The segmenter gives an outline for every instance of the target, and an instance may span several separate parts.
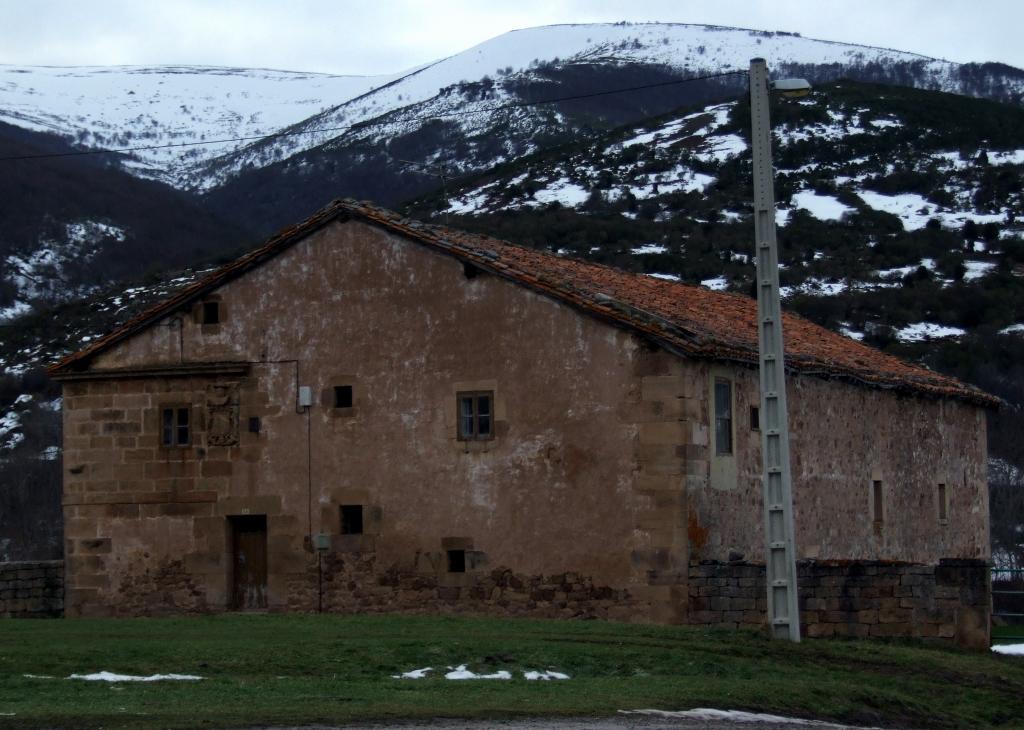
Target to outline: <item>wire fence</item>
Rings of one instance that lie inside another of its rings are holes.
[[[992,568],[992,615],[994,627],[999,630],[994,638],[1001,639],[1024,640],[1024,569],[1006,568]]]

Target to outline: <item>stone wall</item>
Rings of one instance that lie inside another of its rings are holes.
[[[63,614],[64,570],[62,561],[26,561],[18,562],[0,563],[0,617],[6,618],[19,617],[58,617]]]
[[[934,566],[882,561],[801,561],[797,564],[802,635],[809,637],[907,637],[950,640],[964,647],[987,649],[989,645],[989,615],[991,603],[989,569],[986,561],[949,559]],[[766,601],[765,566],[745,563],[702,562],[689,567],[689,622],[725,627],[758,626],[765,622]]]
[[[288,611],[321,610],[325,612],[346,614],[361,613],[463,614],[513,617],[599,619],[626,621],[650,614],[649,591],[617,589],[595,583],[592,578],[571,572],[551,575],[525,575],[504,567],[488,568],[461,573],[434,574],[391,568],[381,571],[372,553],[324,554],[319,566],[311,560],[305,579],[295,578],[290,586]]]

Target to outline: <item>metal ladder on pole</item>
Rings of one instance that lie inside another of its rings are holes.
[[[779,282],[769,116],[769,83],[766,62],[762,59],[752,59],[750,69],[750,94],[752,121],[752,140],[760,378],[763,463],[764,525],[767,550],[766,569],[768,619],[772,637],[800,641],[800,632],[794,547],[793,508],[783,334]]]

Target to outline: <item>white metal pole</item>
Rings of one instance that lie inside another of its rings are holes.
[[[764,514],[768,622],[773,637],[799,642],[800,631],[794,544],[794,527],[782,315],[780,298],[770,134],[768,70],[764,59],[751,59],[749,79],[752,125],[752,145],[760,376]]]

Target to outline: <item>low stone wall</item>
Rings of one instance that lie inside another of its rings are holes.
[[[28,561],[0,563],[0,617],[6,618],[17,617],[58,617],[63,614],[64,598],[64,561]]]
[[[809,637],[908,637],[949,640],[966,647],[989,649],[991,592],[988,563],[977,560],[941,560],[938,566],[876,561],[822,562],[804,560],[797,564],[802,635]],[[756,564],[706,562],[689,566],[688,622],[728,627],[764,625],[766,609],[765,566]]]

